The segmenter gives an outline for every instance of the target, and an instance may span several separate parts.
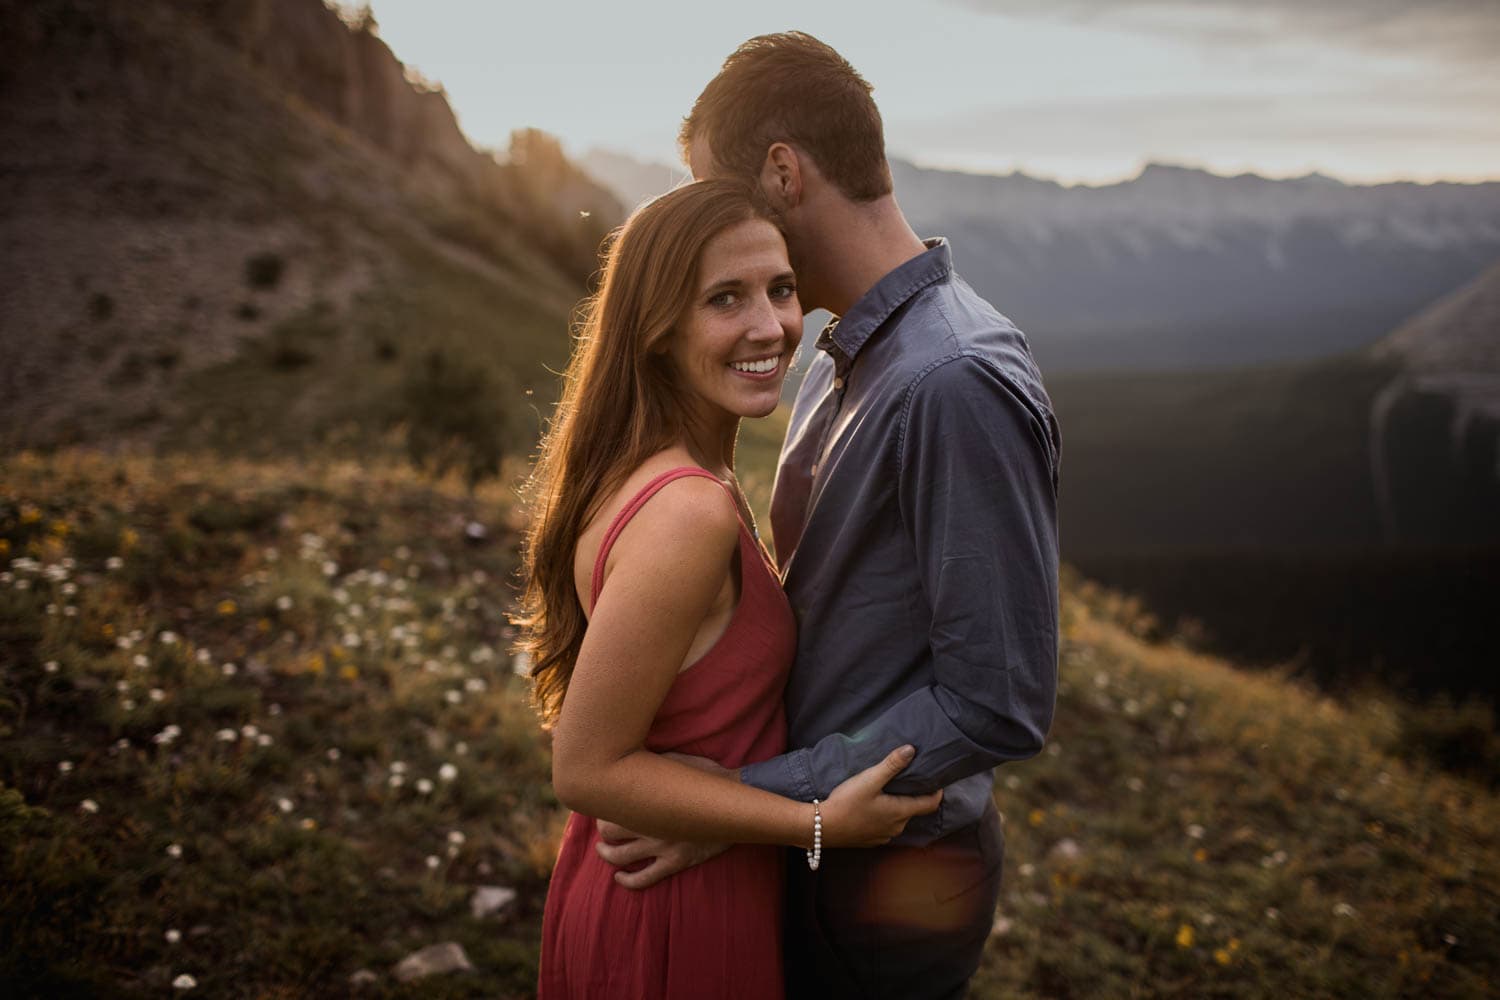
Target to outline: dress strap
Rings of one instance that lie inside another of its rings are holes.
[[[590,607],[596,606],[604,581],[604,573],[607,557],[615,541],[631,519],[651,497],[667,484],[681,478],[692,477],[706,478],[721,486],[733,504],[735,499],[725,484],[706,470],[695,466],[685,466],[669,470],[656,476],[634,495],[613,519],[601,544],[592,573]],[[735,504],[736,516],[739,520],[738,504]]]

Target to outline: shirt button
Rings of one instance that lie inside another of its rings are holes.
[[[835,389],[840,390],[844,388],[845,383],[843,377],[836,377],[833,381],[833,385]]]

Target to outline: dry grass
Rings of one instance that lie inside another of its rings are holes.
[[[370,996],[527,996],[534,981],[541,903],[563,815],[547,787],[548,749],[504,654],[518,518],[510,486],[488,485],[471,499],[456,480],[432,485],[399,465],[259,463],[200,456],[153,458],[67,453],[13,456],[0,463],[0,786],[0,976],[18,996],[156,996],[186,972],[211,996],[341,995],[356,968],[378,972]],[[1487,997],[1500,953],[1500,812],[1494,792],[1403,754],[1401,709],[1388,703],[1337,704],[1273,675],[1247,675],[1181,647],[1142,641],[1152,626],[1130,602],[1085,584],[1067,586],[1062,688],[1054,739],[1039,759],[1001,769],[996,792],[1007,820],[1007,873],[1000,917],[975,997]],[[406,952],[443,939],[462,942],[478,972],[399,987],[387,971]],[[521,898],[504,920],[473,921],[466,906],[473,885],[511,884]],[[489,529],[480,545],[464,538],[470,520]]]

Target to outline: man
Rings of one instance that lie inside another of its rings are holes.
[[[890,847],[826,852],[813,872],[800,851],[790,852],[786,932],[786,978],[790,997],[961,997],[980,960],[998,898],[1003,842],[993,797],[993,766],[1037,754],[1050,725],[1055,696],[1058,622],[1056,500],[1059,436],[1048,397],[1022,334],[955,274],[946,240],[919,240],[896,205],[872,88],[833,49],[802,32],[752,38],[734,52],[697,100],[680,133],[694,177],[742,177],[756,185],[783,223],[804,309],[825,308],[839,317],[824,330],[795,405],[774,488],[771,514],[776,550],[799,626],[798,653],[786,693],[790,753],[742,769],[742,781],[803,801],[826,798],[834,786],[905,742],[917,746],[917,757],[887,790],[908,795],[945,789],[939,812],[915,818]],[[702,860],[716,848],[641,839],[605,824],[600,852],[619,867],[654,858],[645,869],[616,876],[625,885],[646,886]]]

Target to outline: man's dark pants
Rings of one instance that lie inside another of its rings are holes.
[[[808,871],[804,851],[789,852],[785,963],[788,1000],[843,1000],[847,998],[890,998],[894,1000],[933,1000],[964,997],[990,931],[999,894],[1004,840],[996,807],[992,801],[980,820],[921,848],[824,849],[818,872]]]

